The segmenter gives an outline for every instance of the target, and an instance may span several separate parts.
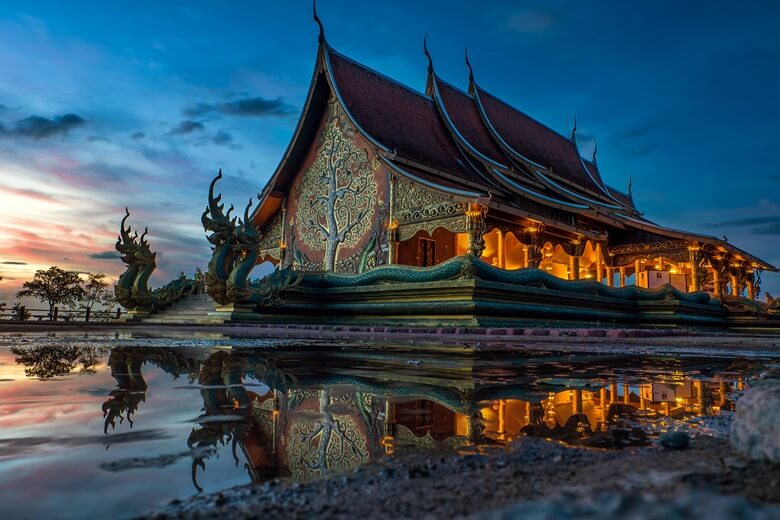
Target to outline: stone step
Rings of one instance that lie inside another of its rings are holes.
[[[155,324],[187,324],[210,323],[220,323],[224,320],[214,319],[208,315],[215,310],[216,304],[208,295],[190,295],[157,313],[154,314],[143,320],[144,323]]]

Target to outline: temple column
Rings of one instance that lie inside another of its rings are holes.
[[[579,256],[575,255],[569,255],[569,280],[579,280]]]
[[[281,230],[281,234],[279,246],[279,267],[280,269],[285,266],[286,258],[286,251],[287,247],[286,238],[287,225],[286,222],[287,221],[286,217],[287,207],[286,209],[287,201],[287,197],[284,197],[282,201],[281,213],[282,225]]]
[[[527,245],[523,245],[523,268],[528,268],[530,263],[529,260],[529,249]]]
[[[618,389],[617,384],[612,383],[614,384],[610,384],[610,391],[609,389],[610,395],[610,403],[616,403],[617,401]]]
[[[599,283],[603,283],[603,252],[601,243],[596,243],[596,278]]]
[[[475,204],[471,204],[469,208],[465,213],[467,221],[468,237],[468,246],[469,252],[478,258],[482,255],[485,245],[483,236],[485,229],[485,214],[488,208]]]
[[[730,295],[736,297],[740,296],[739,285],[738,278],[736,274],[731,274],[729,275],[729,279],[731,286],[731,291]]]
[[[582,390],[573,390],[572,403],[573,401],[573,414],[581,414],[583,410],[583,403]]]
[[[620,266],[622,267],[619,267],[619,287],[622,287],[621,288],[626,286],[626,276],[625,267]]]
[[[388,253],[387,264],[397,264],[397,250],[398,222],[394,219],[395,207],[395,198],[396,178],[393,174],[390,178],[389,193],[388,227],[388,234],[387,238],[388,248]]]
[[[623,391],[624,395],[623,396],[623,400],[624,404],[630,404],[630,387],[628,384],[624,384],[623,387]]]
[[[498,428],[497,432],[500,438],[505,438],[507,432],[506,428],[507,418],[507,409],[506,400],[501,399],[498,403],[498,408],[497,412],[498,420]]]
[[[607,281],[607,285],[611,287],[614,287],[614,268],[612,267],[606,267]]]
[[[690,287],[692,292],[697,292],[701,291],[701,280],[699,274],[700,248],[697,246],[692,246],[688,248],[689,250],[689,260],[691,264],[691,276],[692,278]]]
[[[747,290],[747,298],[752,299],[756,299],[755,283],[754,278],[754,273],[752,269],[748,273],[748,279],[746,284]]]
[[[694,381],[694,386],[696,390],[696,399],[695,404],[697,409],[697,413],[702,414],[704,411],[704,393],[705,389],[703,381]]]
[[[638,258],[635,262],[635,281],[634,285],[638,285],[638,276],[642,269],[642,260]]]
[[[392,221],[388,227],[388,257],[387,264],[397,264],[397,248],[398,242],[397,238],[398,234],[397,230],[398,228],[398,221]]]
[[[501,230],[498,230],[498,243],[497,248],[498,262],[500,269],[506,269],[505,252],[505,237]]]
[[[714,298],[723,298],[723,289],[719,271],[713,266],[713,276]]]

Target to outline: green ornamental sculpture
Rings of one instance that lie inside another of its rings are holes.
[[[121,260],[126,264],[126,270],[120,276],[115,288],[116,301],[125,308],[137,314],[143,314],[157,311],[191,293],[195,287],[195,281],[187,278],[182,274],[175,280],[153,291],[149,289],[148,283],[151,275],[156,268],[156,252],[152,252],[148,243],[145,238],[148,233],[146,228],[140,237],[126,223],[130,215],[128,208],[121,222],[119,236],[115,246],[120,255]]]
[[[244,212],[243,219],[236,217],[231,218],[230,214],[234,208],[232,204],[225,214],[221,194],[215,196],[214,192],[216,184],[222,177],[221,168],[210,184],[207,209],[203,212],[201,219],[208,240],[212,245],[212,255],[206,275],[206,291],[219,305],[226,306],[232,304],[255,306],[272,304],[279,301],[279,295],[283,290],[299,283],[300,276],[295,275],[290,267],[275,271],[270,275],[256,282],[249,282],[249,274],[257,263],[259,246],[262,236],[254,226],[250,213],[252,202],[251,198]]]

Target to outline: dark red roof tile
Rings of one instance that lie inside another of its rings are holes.
[[[399,156],[483,185],[485,181],[463,162],[461,154],[441,121],[433,100],[335,52],[329,51],[331,68],[337,87],[348,110],[367,134],[390,150],[394,150]]]
[[[495,162],[508,166],[510,163],[484,125],[474,100],[471,96],[436,78],[437,84],[443,105],[458,132],[481,154]]]
[[[478,88],[479,98],[490,122],[503,140],[514,150],[526,158],[544,167],[551,169],[553,173],[575,185],[599,194],[603,193],[603,183],[599,177],[595,177],[595,182],[589,176],[581,161],[578,150],[573,142],[485,91]]]

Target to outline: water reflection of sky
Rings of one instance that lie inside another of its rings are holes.
[[[190,479],[191,458],[183,456],[166,467],[109,472],[99,466],[134,457],[152,457],[168,454],[179,454],[187,450],[186,439],[193,427],[192,420],[200,415],[203,405],[197,392],[172,387],[187,385],[187,380],[175,380],[154,365],[143,367],[148,387],[146,398],[135,414],[133,427],[126,421],[103,435],[104,420],[101,406],[109,393],[117,384],[106,364],[99,366],[94,374],[73,374],[44,381],[24,378],[24,368],[14,363],[14,356],[6,349],[0,349],[0,380],[13,380],[0,382],[0,512],[7,510],[11,516],[0,515],[5,518],[41,518],[54,516],[64,518],[107,518],[131,515],[164,503],[176,497],[187,497],[195,492]],[[207,492],[249,482],[248,473],[237,470],[231,456],[209,459],[208,469],[198,479]]]
[[[112,350],[93,345],[80,349],[36,347],[15,353],[0,346],[0,514],[0,518],[85,517],[127,517],[196,493],[192,472],[197,465],[197,484],[207,492],[281,475],[304,479],[347,468],[405,449],[475,449],[504,444],[523,434],[557,438],[574,445],[612,448],[653,442],[647,425],[667,427],[689,419],[733,408],[733,397],[766,365],[766,360],[641,358],[627,355],[576,355],[554,352],[499,358],[453,351],[441,355],[429,352],[341,351],[266,351],[254,349],[117,347]]]

